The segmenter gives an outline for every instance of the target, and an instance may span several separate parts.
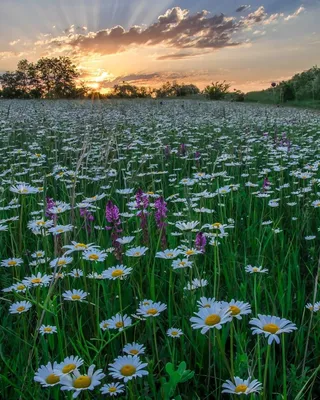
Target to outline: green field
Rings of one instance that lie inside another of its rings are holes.
[[[0,398],[14,400],[102,399],[112,396],[125,399],[205,400],[235,398],[240,394],[248,398],[308,400],[320,398],[319,362],[320,352],[319,314],[320,310],[319,280],[320,182],[320,114],[311,110],[265,106],[258,104],[187,101],[68,101],[2,101],[0,105],[1,160],[0,165],[1,309],[0,344]]]

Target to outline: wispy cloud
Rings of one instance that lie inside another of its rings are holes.
[[[246,11],[252,6],[248,5],[243,5],[239,6],[236,10],[236,12],[241,12]]]

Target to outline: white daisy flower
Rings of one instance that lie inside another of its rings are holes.
[[[71,375],[66,375],[61,378],[61,390],[74,391],[72,398],[77,398],[82,391],[87,390],[93,390],[96,386],[100,385],[101,381],[105,376],[101,368],[94,372],[95,365],[91,365],[88,370],[88,374],[82,376],[76,368]]]
[[[174,338],[178,338],[182,336],[183,334],[182,330],[181,329],[173,328],[169,328],[167,331],[167,336]]]
[[[69,356],[71,357],[66,357],[61,363],[57,364],[55,368],[56,370],[57,375],[62,376],[67,375],[78,369],[85,362],[80,357],[76,356]]]
[[[129,257],[139,257],[144,255],[148,249],[147,247],[138,247],[140,246],[129,249],[125,252],[125,255]]]
[[[52,278],[51,277],[51,276],[44,274],[43,276],[39,271],[37,275],[31,275],[31,277],[26,277],[22,282],[27,285],[34,286],[32,287],[43,286],[48,286]]]
[[[73,269],[73,270],[69,272],[71,273],[66,274],[75,278],[79,278],[83,276],[84,274],[82,270],[80,269]]]
[[[35,252],[31,255],[33,258],[41,258],[45,257],[45,252],[41,250],[39,250]]]
[[[252,274],[255,273],[268,273],[268,269],[263,269],[263,267],[262,266],[256,267],[257,266],[251,267],[253,266],[249,265],[245,267],[245,271]]]
[[[54,268],[57,267],[64,267],[69,264],[72,263],[73,259],[72,257],[67,257],[63,256],[61,257],[53,259],[55,260],[50,261],[50,267]]]
[[[209,308],[215,306],[217,304],[221,304],[214,299],[216,298],[211,298],[201,297],[200,300],[197,301],[197,306],[198,304],[199,309],[204,308]]]
[[[117,313],[116,315],[105,321],[104,321],[107,325],[109,330],[110,329],[117,329],[121,332],[124,328],[132,325],[132,319],[126,315],[126,314],[122,316],[120,313]]]
[[[100,390],[102,394],[106,394],[112,396],[117,396],[117,395],[122,393],[125,391],[125,387],[124,385],[119,383],[120,382],[111,382],[113,383],[103,385]]]
[[[191,283],[188,283],[186,287],[184,287],[184,290],[193,290],[197,289],[201,287],[204,287],[208,285],[208,281],[204,279],[193,279]]]
[[[137,377],[141,377],[148,374],[148,370],[147,372],[144,368],[149,364],[145,363],[142,363],[138,356],[126,355],[128,356],[120,356],[115,359],[114,363],[109,364],[109,368],[110,374],[114,379],[123,379],[125,383],[132,379]]]
[[[126,344],[123,349],[123,352],[127,354],[137,356],[145,353],[145,346],[142,345],[134,342],[130,344]]]
[[[53,365],[49,361],[47,365],[43,365],[39,367],[35,375],[34,380],[35,381],[40,383],[43,387],[47,387],[54,386],[60,383],[60,377],[56,374],[56,370],[55,369],[57,365],[56,361]]]
[[[3,260],[0,265],[4,267],[11,267],[20,266],[23,262],[24,261],[20,258],[8,258],[10,259]]]
[[[46,325],[42,325],[39,330],[40,333],[44,336],[46,334],[50,334],[57,333],[57,328],[56,326]]]
[[[24,293],[26,290],[30,285],[30,284],[19,282],[21,283],[17,283],[11,286],[11,288],[13,291],[20,292]]]
[[[316,312],[320,310],[320,302],[316,302],[314,305],[310,303],[307,304],[306,307],[308,309],[311,311]]]
[[[10,314],[20,314],[24,312],[27,312],[32,306],[32,304],[28,301],[20,301],[12,304],[9,309]]]
[[[253,334],[264,334],[267,339],[268,336],[268,344],[270,345],[274,341],[279,344],[280,340],[278,336],[283,333],[291,333],[292,331],[297,329],[296,325],[290,321],[286,319],[268,315],[264,315],[258,314],[258,318],[254,318],[248,322],[250,325],[254,325],[251,328]]]
[[[126,236],[128,237],[124,237],[116,239],[117,242],[123,245],[126,244],[128,244],[132,242],[135,238],[134,236]]]
[[[61,248],[66,249],[68,249],[67,250],[64,255],[64,256],[69,254],[75,251],[84,251],[89,250],[96,249],[99,247],[90,243],[92,244],[77,243],[79,242],[72,241],[72,245],[66,245]]]
[[[82,290],[78,290],[74,289],[72,290],[68,290],[62,294],[64,300],[75,301],[80,301],[80,302],[86,298],[88,294]]]
[[[21,184],[14,185],[10,187],[10,191],[14,193],[20,194],[22,195],[33,194],[38,192],[37,188],[31,186],[31,185],[24,183],[19,183]]]
[[[172,268],[174,269],[191,268],[192,268],[192,261],[186,258],[184,259],[180,259],[180,258],[176,260],[173,260],[172,264]]]
[[[111,267],[106,270],[102,272],[103,277],[111,280],[122,279],[126,278],[130,273],[131,273],[132,269],[130,266],[129,268],[122,265],[118,265],[118,266]]]
[[[199,225],[199,223],[198,221],[194,221],[188,222],[179,221],[175,223],[175,227],[180,230],[183,231],[190,231],[196,228],[197,225]]]
[[[104,262],[107,257],[107,253],[103,250],[92,249],[88,249],[83,252],[83,259],[96,262]]]
[[[231,311],[231,316],[235,318],[241,320],[242,318],[241,314],[242,315],[246,315],[251,313],[251,307],[249,303],[246,303],[242,301],[237,301],[233,299],[228,303],[229,302],[224,302],[220,305],[227,308],[229,307],[229,311]]]
[[[192,329],[201,329],[201,333],[204,334],[210,329],[214,328],[221,329],[223,324],[232,321],[231,312],[228,308],[221,308],[221,304],[215,304],[213,307],[200,309],[197,313],[195,313],[196,317],[189,318],[192,323]]]
[[[251,377],[247,378],[249,379],[244,380],[238,377],[234,377],[234,384],[232,381],[228,380],[222,385],[223,391],[222,389],[222,393],[226,393],[238,395],[243,395],[241,394],[249,395],[252,393],[259,393],[262,389],[262,384],[257,380],[251,380]]]
[[[179,249],[175,249],[171,250],[168,249],[160,252],[157,252],[155,256],[157,258],[169,259],[173,259],[177,257],[181,252]]]
[[[167,307],[166,305],[161,303],[162,302],[154,302],[150,300],[148,301],[141,302],[139,307],[137,310],[137,314],[142,316],[146,318],[147,317],[155,317],[160,315],[160,313],[164,311]]]

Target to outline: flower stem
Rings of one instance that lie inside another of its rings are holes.
[[[266,360],[265,364],[264,379],[264,399],[268,398],[267,397],[267,385],[266,387],[267,381],[268,366],[270,355],[270,353],[271,345],[268,345],[267,348]]]

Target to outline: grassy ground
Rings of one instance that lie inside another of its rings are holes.
[[[280,99],[275,96],[272,91],[258,91],[256,92],[251,92],[247,93],[245,98],[245,102],[255,102],[263,104],[281,104],[281,106],[288,106],[305,108],[316,109],[320,109],[320,100],[313,100],[289,101],[285,103],[280,103]]]
[[[319,114],[308,110],[266,107],[262,105],[210,102],[176,101],[165,102],[55,101],[1,101],[0,106],[0,220],[1,307],[0,314],[0,399],[70,400],[73,393],[81,399],[100,399],[112,394],[127,400],[203,400],[235,398],[255,386],[257,393],[247,397],[274,400],[312,400],[320,397],[319,363],[320,347],[319,259],[320,227]],[[201,328],[191,319],[198,312],[203,315]],[[92,365],[101,370],[99,376],[91,376],[87,369]],[[131,343],[136,358],[123,358]],[[253,335],[254,318],[262,318],[259,330]],[[70,356],[78,356],[83,364],[76,367]],[[138,361],[145,374],[137,377]],[[279,317],[265,322],[260,315]],[[224,393],[227,384],[233,394]]]

